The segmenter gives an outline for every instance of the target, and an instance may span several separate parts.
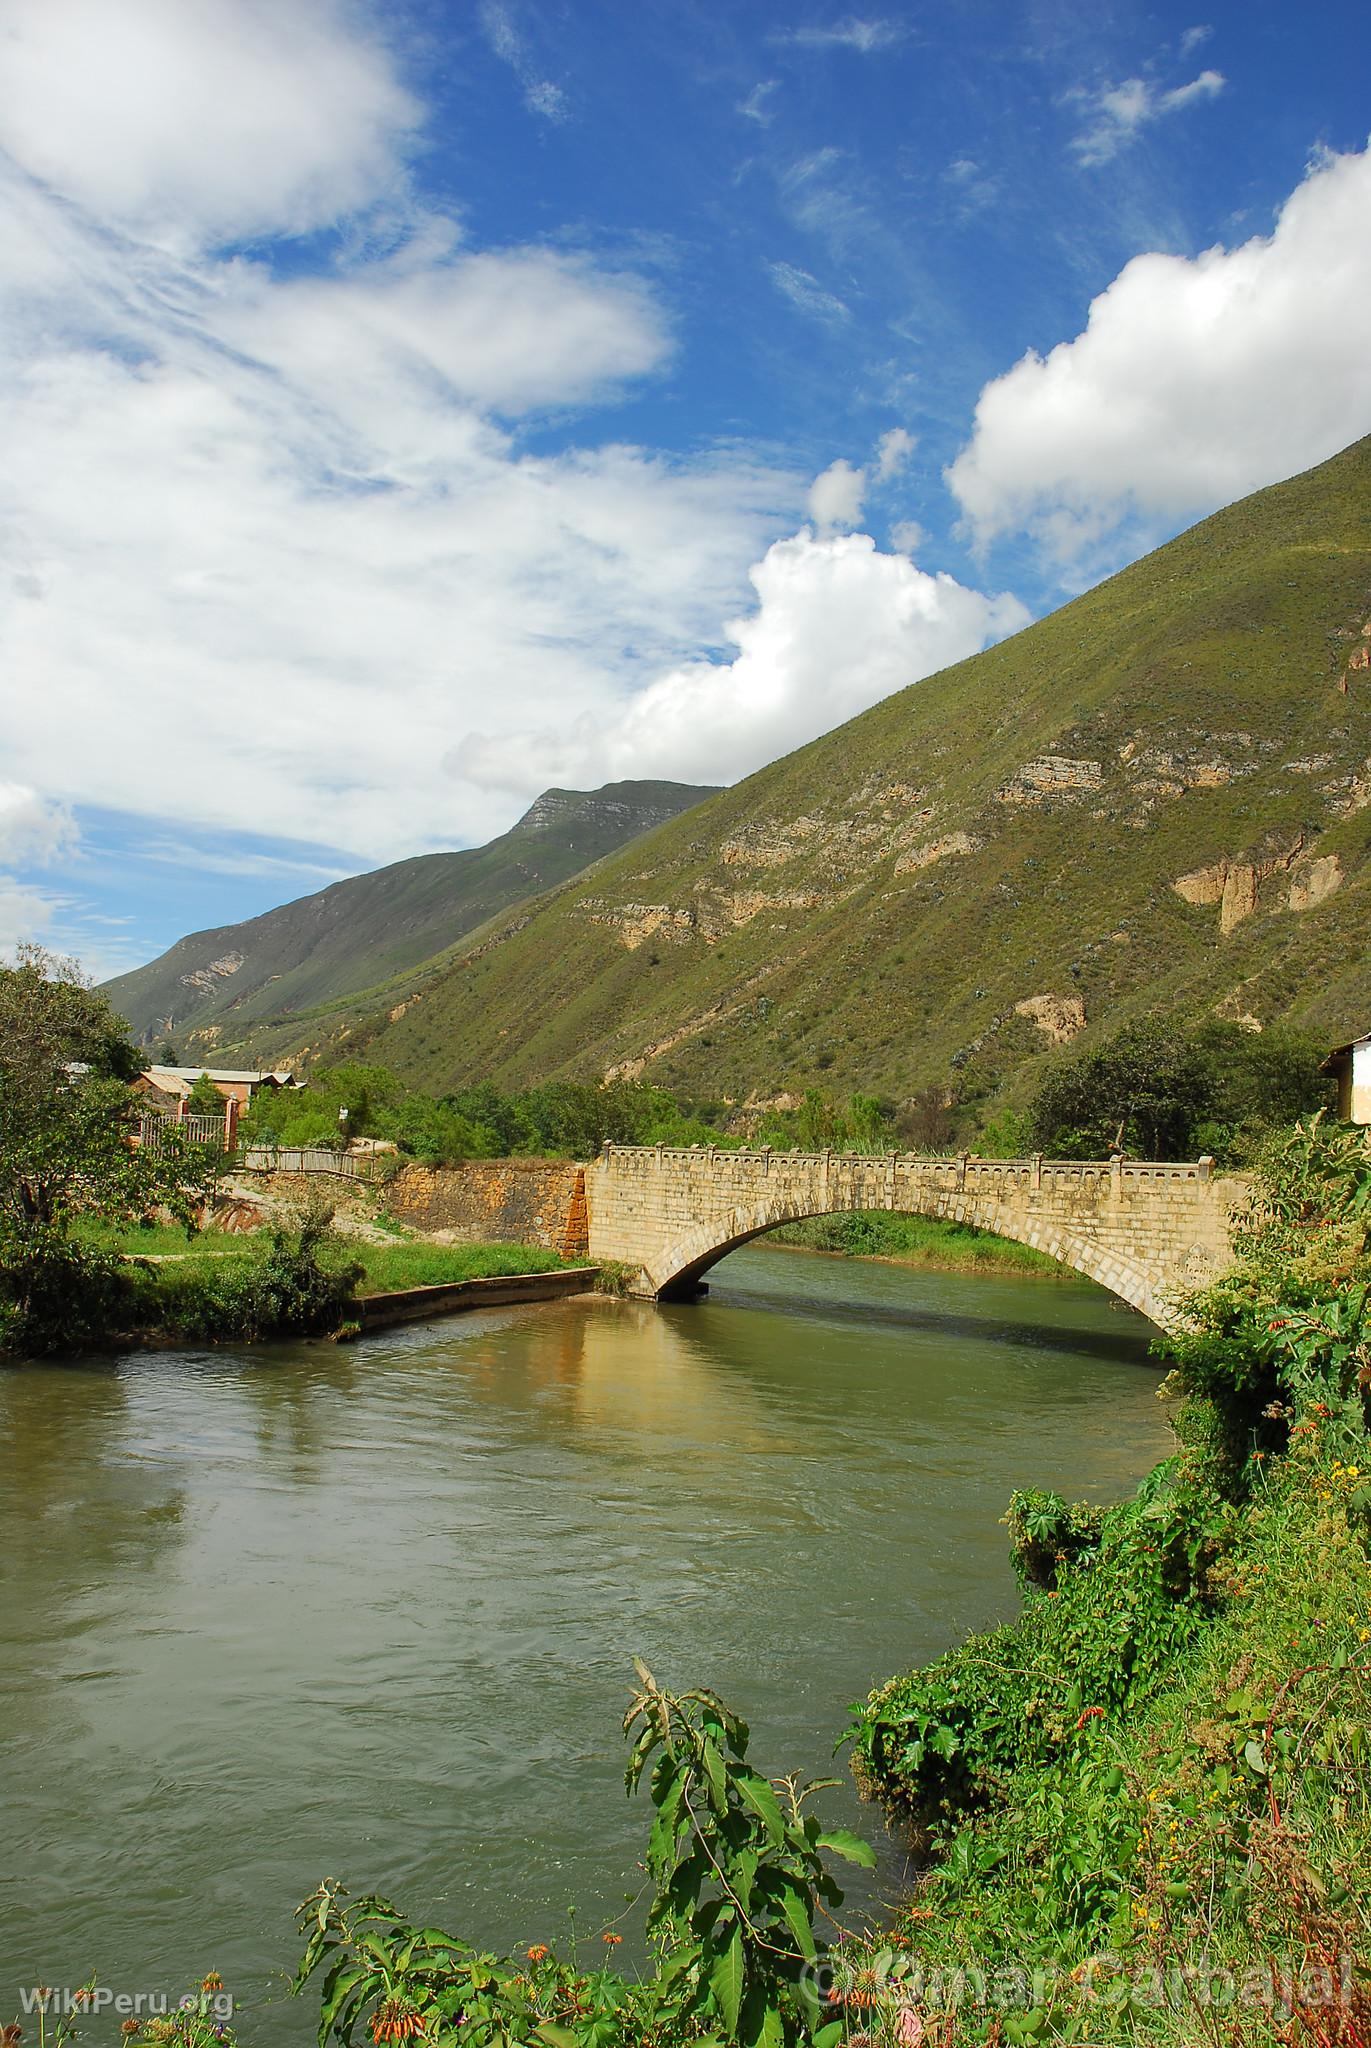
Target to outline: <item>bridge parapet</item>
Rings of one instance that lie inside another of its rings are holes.
[[[694,1291],[703,1272],[730,1250],[765,1231],[808,1216],[856,1210],[883,1210],[943,1217],[1027,1243],[1103,1284],[1165,1327],[1179,1319],[1178,1297],[1210,1278],[1228,1260],[1232,1215],[1247,1205],[1248,1190],[1239,1178],[1214,1176],[1213,1162],[1089,1161],[983,1159],[970,1154],[936,1157],[912,1153],[779,1152],[768,1148],[606,1146],[586,1175],[590,1257],[629,1264],[639,1272],[638,1292],[654,1297]]]

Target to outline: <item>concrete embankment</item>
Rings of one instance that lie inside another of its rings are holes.
[[[539,1273],[497,1276],[426,1286],[361,1297],[355,1306],[363,1335],[404,1322],[425,1320],[480,1308],[557,1299],[591,1290],[599,1267],[587,1266]]]

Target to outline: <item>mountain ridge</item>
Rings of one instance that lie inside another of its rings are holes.
[[[660,781],[619,781],[589,792],[553,788],[542,793],[511,828],[483,847],[419,855],[339,881],[245,921],[187,934],[156,959],[104,984],[104,992],[144,1043],[162,1035],[185,1034],[203,1051],[214,1044],[230,1021],[235,1029],[344,997],[356,997],[439,954],[488,918],[589,866],[628,841],[714,793],[713,788]]]
[[[315,1015],[290,1048],[281,1033],[258,1034],[262,1053],[377,1059],[433,1091],[485,1078],[510,1087],[560,1075],[637,1074],[689,1096],[761,1101],[814,1083],[901,1096],[930,1085],[973,1101],[1013,1094],[1041,1055],[1153,1009],[1308,1025],[1344,1039],[1371,1021],[1371,972],[1363,939],[1371,905],[1371,437],[1308,472],[1238,501],[1006,641],[892,696],[521,909],[489,920],[444,957],[396,977],[377,1004],[336,1005]]]

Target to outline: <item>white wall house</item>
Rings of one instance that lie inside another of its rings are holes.
[[[1334,1049],[1322,1064],[1321,1071],[1336,1078],[1338,1090],[1337,1113],[1341,1119],[1360,1125],[1371,1125],[1371,1032],[1351,1042]]]

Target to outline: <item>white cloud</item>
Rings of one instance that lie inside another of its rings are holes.
[[[1202,24],[1189,27],[1183,33],[1180,40],[1179,53],[1182,61],[1189,57],[1213,35],[1212,25]]]
[[[768,266],[773,282],[798,309],[818,318],[845,320],[850,317],[849,309],[843,301],[823,288],[809,272],[785,262],[773,262]]]
[[[1028,529],[1062,559],[1080,555],[1128,519],[1155,527],[1190,518],[1325,458],[1371,427],[1371,156],[1370,151],[1321,160],[1284,205],[1273,234],[1189,259],[1155,253],[1135,257],[1091,306],[1086,331],[1042,357],[1031,352],[979,395],[973,437],[948,471],[948,481],[981,542],[1007,529]]]
[[[763,126],[768,126],[774,117],[774,112],[769,103],[772,96],[778,88],[779,81],[772,79],[757,83],[747,98],[736,105],[735,112]]]
[[[495,54],[513,70],[523,89],[525,102],[529,110],[552,122],[561,122],[568,117],[569,109],[565,93],[557,84],[539,76],[526,42],[517,29],[510,8],[500,0],[486,0],[481,9],[481,21],[488,41]]]
[[[0,862],[10,866],[46,866],[75,849],[80,834],[66,804],[46,799],[30,786],[6,781],[0,783]]]
[[[207,314],[215,334],[288,378],[315,399],[324,398],[355,426],[374,421],[379,408],[392,412],[397,386],[419,406],[454,398],[505,414],[585,400],[606,385],[643,374],[663,362],[670,346],[661,312],[639,280],[605,272],[583,258],[537,249],[471,253],[452,248],[451,224],[433,221],[416,243],[343,275],[280,281],[240,264],[220,285],[218,303]]]
[[[752,615],[728,623],[725,635],[739,650],[729,663],[678,666],[623,703],[615,720],[601,728],[583,718],[521,733],[517,752],[532,783],[597,781],[609,776],[655,774],[706,781],[732,781],[864,710],[887,695],[974,652],[1028,623],[1029,614],[1013,596],[992,597],[920,570],[904,556],[881,553],[867,534],[819,537],[807,529],[774,544],[750,573],[758,604]],[[475,732],[460,749],[466,774],[505,787],[511,786],[511,749],[506,739]]]
[[[506,810],[442,766],[457,739],[492,708],[513,727],[575,700],[595,717],[628,685],[710,640],[769,531],[802,503],[801,483],[736,450],[677,463],[615,443],[532,455],[494,423],[494,411],[581,401],[663,359],[666,326],[643,286],[564,253],[463,251],[440,224],[422,222],[400,253],[324,278],[275,281],[257,266],[121,249],[12,177],[0,200],[33,234],[13,317],[0,335],[0,581],[9,596],[0,630],[0,757],[9,776],[84,803],[345,847],[367,860],[488,835],[508,823]]]
[[[1090,108],[1090,124],[1073,140],[1072,147],[1083,165],[1094,166],[1108,162],[1144,128],[1160,118],[1201,101],[1216,97],[1227,83],[1220,72],[1207,68],[1189,83],[1161,92],[1150,81],[1134,76],[1092,94],[1076,94]]]
[[[10,955],[20,942],[38,940],[49,930],[55,916],[62,906],[60,900],[17,881],[11,876],[0,874],[0,956]]]
[[[902,520],[894,523],[890,530],[890,536],[893,547],[900,553],[913,556],[922,545],[927,536],[925,530],[919,522],[911,520]]]
[[[902,470],[917,447],[917,438],[902,427],[895,427],[884,433],[877,443],[875,477],[878,482],[889,481]]]
[[[854,527],[861,521],[868,472],[839,458],[816,477],[810,489],[808,502],[810,514],[817,526],[824,531],[837,527]]]
[[[827,26],[807,26],[780,33],[775,39],[810,48],[846,48],[865,55],[887,47],[904,38],[909,32],[905,25],[886,19],[866,19],[850,17],[841,22]]]
[[[241,238],[263,231],[299,233],[334,222],[402,185],[401,151],[421,116],[384,49],[357,30],[337,0],[118,0],[7,0],[0,29],[0,137],[13,158],[45,186],[136,235],[176,248]]]

